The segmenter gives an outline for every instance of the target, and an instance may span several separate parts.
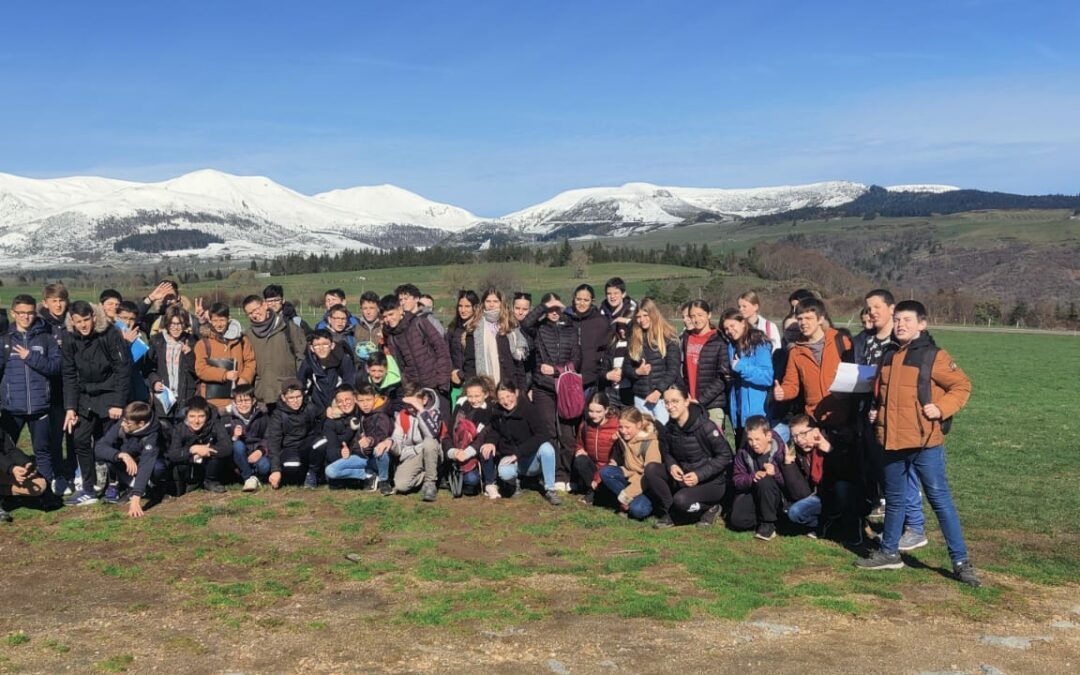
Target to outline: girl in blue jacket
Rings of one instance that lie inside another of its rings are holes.
[[[772,345],[768,337],[761,331],[750,326],[747,320],[738,310],[729,309],[722,316],[721,325],[728,339],[728,351],[731,362],[732,378],[729,412],[736,435],[737,447],[742,445],[746,420],[755,415],[767,417],[766,402],[774,377],[772,361]]]

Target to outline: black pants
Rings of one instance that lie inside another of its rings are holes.
[[[107,416],[102,417],[93,412],[79,413],[77,422],[74,428],[72,443],[74,447],[80,473],[81,473],[84,491],[91,492],[96,488],[96,477],[94,445],[116,421],[111,419]]]
[[[201,485],[207,481],[221,483],[225,482],[232,474],[235,466],[231,453],[227,456],[212,455],[203,459],[201,463],[188,462],[172,463],[169,467],[173,482],[175,491],[178,496],[185,494],[188,490],[189,485]]]
[[[782,509],[782,491],[780,486],[774,478],[767,476],[755,482],[752,486],[750,491],[737,493],[734,497],[729,518],[732,529],[739,530],[746,530],[755,529],[760,523],[771,523],[775,524]]]
[[[572,478],[577,428],[581,421],[581,417],[571,420],[559,417],[555,394],[537,388],[533,390],[533,402],[541,416],[547,429],[547,434],[556,448],[556,482],[569,482]]]
[[[571,475],[571,480],[581,486],[583,491],[588,492],[593,489],[592,482],[597,469],[596,464],[590,456],[586,455],[575,455],[572,460]]]
[[[726,490],[726,484],[722,476],[702,484],[690,487],[686,487],[672,479],[666,466],[662,463],[653,462],[645,465],[644,476],[645,492],[653,502],[654,512],[657,516],[682,514],[701,514],[710,507],[723,501]]]

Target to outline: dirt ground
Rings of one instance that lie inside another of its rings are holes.
[[[507,584],[552,598],[544,618],[520,621],[518,614],[437,627],[396,620],[402,596],[421,597],[439,587],[433,582],[388,583],[384,577],[356,580],[326,575],[319,582],[246,609],[243,621],[230,624],[226,615],[188,591],[195,580],[242,581],[253,573],[248,565],[221,563],[220,555],[246,556],[275,531],[282,544],[275,557],[246,564],[289,567],[299,562],[317,571],[344,564],[345,551],[385,549],[395,534],[345,533],[318,547],[300,535],[320,522],[320,511],[299,508],[286,527],[272,520],[211,523],[200,537],[218,557],[171,554],[191,542],[140,546],[121,533],[105,540],[58,541],[47,537],[62,521],[50,523],[41,539],[26,523],[0,531],[0,637],[0,672],[104,671],[209,673],[224,672],[462,672],[647,673],[696,672],[1042,673],[1080,673],[1080,593],[1077,586],[1043,586],[984,572],[988,584],[1005,588],[1014,600],[971,615],[935,611],[939,604],[960,592],[952,585],[927,585],[854,615],[798,606],[757,608],[746,620],[724,620],[698,615],[684,622],[587,614],[572,611],[579,594],[599,592],[559,573],[514,577]],[[190,513],[199,500],[210,504],[213,497],[199,495],[159,506],[159,515]],[[115,561],[121,569],[104,575],[87,568],[87,560]],[[496,547],[504,550],[522,536],[510,525]],[[122,569],[135,564],[143,572],[127,579]],[[440,545],[440,554],[453,555],[452,540]],[[322,497],[314,499],[328,510],[335,507]],[[527,513],[532,505],[511,507]]]

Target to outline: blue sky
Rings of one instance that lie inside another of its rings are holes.
[[[1080,2],[934,2],[483,2],[43,2],[4,3],[0,20],[0,171],[38,177],[90,174],[157,181],[199,168],[265,175],[305,193],[385,181],[492,216],[546,199],[564,189],[642,181],[673,185],[745,187],[843,179],[883,184],[929,182],[1029,193],[1080,191]]]

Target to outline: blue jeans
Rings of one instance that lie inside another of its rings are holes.
[[[886,451],[883,466],[886,507],[881,549],[887,553],[897,553],[909,504],[911,477],[913,473],[921,483],[928,501],[937,518],[941,530],[946,542],[950,558],[954,564],[969,559],[958,516],[947,480],[945,466],[944,447],[939,445],[920,450]]]
[[[379,480],[384,482],[389,480],[389,470],[390,456],[387,451],[380,457],[375,456],[365,457],[358,455],[352,455],[347,458],[341,458],[332,462],[325,467],[325,475],[328,480],[363,480],[373,475],[377,475]]]
[[[634,406],[642,412],[650,414],[659,425],[665,425],[669,419],[669,414],[667,410],[662,397],[658,400],[656,404],[648,404],[645,399],[634,396]]]
[[[908,473],[908,487],[906,492],[904,504],[905,522],[905,528],[920,533],[925,533],[925,517],[922,507],[922,488],[917,473],[912,471]],[[869,452],[878,466],[876,470],[880,471],[887,453],[881,445],[877,442],[877,438],[871,433],[867,441],[870,446]],[[883,486],[884,478],[879,475],[879,480]]]
[[[268,478],[270,471],[270,462],[265,449],[260,458],[256,463],[252,464],[248,462],[247,458],[250,453],[247,448],[245,442],[238,440],[234,440],[233,447],[233,460],[239,471],[242,480],[246,480],[255,475],[264,481]]]
[[[599,472],[601,482],[616,496],[629,486],[629,481],[625,476],[622,469],[616,466],[608,465],[600,468]],[[645,494],[640,494],[628,504],[628,516],[636,520],[643,520],[651,515],[653,508],[651,501]]]
[[[518,456],[517,461],[498,465],[498,471],[499,479],[505,482],[512,482],[519,476],[535,476],[542,473],[545,490],[552,491],[555,487],[555,453],[554,446],[549,442],[545,442],[538,448],[537,452],[531,455]]]
[[[817,528],[819,524],[819,519],[823,509],[822,498],[817,494],[813,494],[790,505],[787,513],[789,521],[811,528]],[[851,496],[854,490],[854,485],[845,481],[838,481],[831,486],[832,494],[834,498],[833,510],[835,514],[841,514],[848,513],[854,507],[851,503]]]

